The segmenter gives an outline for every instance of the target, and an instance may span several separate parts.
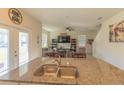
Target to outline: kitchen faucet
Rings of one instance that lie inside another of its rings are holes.
[[[61,56],[58,54],[55,55],[55,60],[53,61],[57,62],[58,66],[62,65],[61,64]]]

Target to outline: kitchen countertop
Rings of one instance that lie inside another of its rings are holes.
[[[26,83],[31,83],[38,84],[36,83],[41,84],[77,84],[77,80],[75,79],[71,79],[61,78],[50,76],[35,76],[34,73],[36,70],[44,64],[48,63],[52,63],[50,62],[54,60],[52,59],[48,60],[50,61],[46,60],[46,61],[41,58],[37,58],[39,59],[36,59],[19,67],[11,71],[5,72],[7,74],[5,74],[1,76],[0,77],[0,81],[7,81],[11,82]]]
[[[62,58],[61,61],[62,65],[66,65],[73,66],[77,67],[79,73],[79,77],[76,79],[72,79],[62,78],[56,77],[58,78],[51,76],[35,76],[34,73],[36,70],[44,64],[51,63],[53,60],[53,58],[39,58],[23,65],[11,71],[7,72],[6,73],[6,74],[0,76],[0,81],[14,82],[21,83],[38,84],[83,84],[87,85],[91,84],[95,85],[100,84],[98,85],[109,84],[124,84],[124,71],[110,64],[106,63],[106,62],[95,58],[91,56],[90,58],[90,56],[86,58]],[[70,64],[67,64],[68,63]]]

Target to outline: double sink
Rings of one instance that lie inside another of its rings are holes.
[[[45,64],[43,65],[37,69],[34,73],[35,76],[51,76],[59,78],[65,78],[76,79],[78,76],[78,72],[76,67],[74,66],[66,66],[54,64]]]

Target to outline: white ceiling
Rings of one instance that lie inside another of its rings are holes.
[[[48,31],[57,31],[62,30],[60,31],[66,30],[64,29],[68,26],[71,26],[74,30],[85,31],[93,31],[98,29],[99,28],[98,25],[104,21],[111,17],[117,13],[123,10],[124,10],[124,9],[121,9],[117,8],[119,9],[109,8],[100,8],[102,9],[98,8],[69,8],[71,9],[67,8],[26,8],[28,9],[23,9],[24,11],[28,13],[33,17],[39,21],[42,22],[43,28],[44,29]],[[101,20],[97,20],[101,17],[102,17]]]

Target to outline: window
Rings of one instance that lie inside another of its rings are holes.
[[[48,38],[46,33],[43,33],[42,36],[42,48],[47,48],[48,46]]]
[[[78,38],[78,47],[85,47],[86,43],[86,35],[79,35]]]
[[[23,32],[19,32],[19,65],[22,65],[28,62],[29,60],[28,48],[29,44],[28,46],[28,40],[29,36],[28,38],[28,33]]]
[[[8,69],[9,53],[9,34],[8,30],[4,29],[0,29],[0,72],[2,72]]]

